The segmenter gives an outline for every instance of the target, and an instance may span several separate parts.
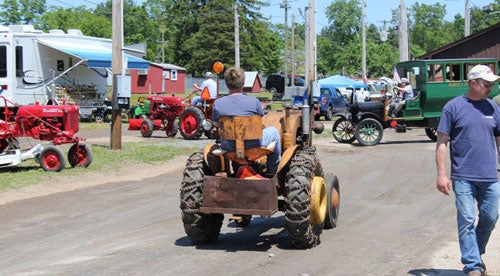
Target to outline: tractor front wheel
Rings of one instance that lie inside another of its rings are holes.
[[[328,175],[326,180],[327,202],[327,206],[326,217],[324,223],[324,229],[329,229],[337,227],[337,221],[339,213],[340,199],[340,191],[339,182],[337,176]]]
[[[196,107],[189,107],[180,115],[179,122],[179,126],[180,132],[184,139],[189,140],[196,140],[200,138],[204,131],[202,126],[205,116],[202,110]]]
[[[93,155],[91,150],[89,146],[81,144],[75,144],[70,147],[70,148],[68,152],[68,160],[71,166],[72,167],[79,166],[84,167],[88,167],[91,163],[93,160]]]
[[[306,150],[299,150],[292,159],[289,166],[289,170],[286,175],[286,184],[285,195],[286,199],[285,220],[285,227],[288,233],[291,245],[296,248],[306,248],[316,246],[320,241],[320,234],[324,224],[316,225],[311,224],[310,195],[310,188],[313,177],[319,171],[316,157],[313,148]]]
[[[39,157],[40,165],[45,171],[50,171],[59,172],[63,169],[64,169],[66,161],[64,155],[64,154],[60,148],[56,146],[52,145],[48,145],[42,150]]]
[[[188,158],[183,174],[183,179],[180,194],[181,201],[180,206],[184,228],[185,231],[189,238],[196,244],[204,244],[217,240],[222,224],[224,218],[224,214],[209,214],[201,213],[199,210],[201,206],[203,197],[203,182],[205,174],[209,170],[204,164],[204,157],[202,152],[196,152]]]
[[[140,129],[141,135],[145,138],[151,137],[152,134],[154,129],[153,121],[145,118],[141,124]]]

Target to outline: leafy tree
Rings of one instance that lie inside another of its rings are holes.
[[[111,21],[105,17],[93,14],[91,10],[87,10],[84,5],[79,7],[70,9],[56,8],[47,12],[40,18],[36,22],[37,28],[47,31],[53,29],[59,29],[67,31],[69,29],[80,29],[85,35],[106,38],[111,38],[112,34],[112,30]]]
[[[1,21],[5,24],[32,24],[37,17],[44,13],[46,0],[4,0],[2,4],[0,4],[0,17]]]

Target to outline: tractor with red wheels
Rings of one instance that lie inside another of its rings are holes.
[[[151,95],[146,98],[140,98],[139,100],[143,104],[136,107],[131,111],[129,118],[129,130],[140,130],[142,137],[150,137],[154,131],[165,131],[167,137],[174,137],[178,131],[178,126],[176,120],[182,113],[185,108],[184,99],[176,96]]]
[[[19,106],[1,95],[0,97],[4,102],[4,118],[0,122],[0,154],[3,166],[15,165],[19,163],[18,160],[24,158],[20,151],[18,137],[30,137],[36,140],[49,141],[52,143],[42,147],[38,145],[29,151],[29,155],[39,162],[41,167],[46,171],[54,171],[58,172],[65,168],[66,161],[64,154],[59,146],[63,144],[73,144],[68,151],[68,161],[72,167],[79,166],[88,167],[91,163],[93,159],[92,151],[85,143],[86,139],[74,136],[79,130],[79,107],[76,105],[69,105],[65,103],[61,105],[42,105],[38,104],[27,106]],[[9,107],[13,109],[17,109],[15,116],[13,111]]]
[[[212,120],[212,109],[215,99],[203,99],[203,103],[200,105],[195,105],[187,107],[184,111],[179,117],[179,128],[180,132],[184,139],[189,140],[196,140],[200,138],[203,134],[210,139],[214,139],[216,135],[215,129]]]

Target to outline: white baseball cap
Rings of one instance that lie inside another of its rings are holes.
[[[409,83],[409,80],[406,78],[401,78],[401,83]]]
[[[210,72],[206,72],[206,76],[205,74],[206,78],[212,77],[212,73]]]
[[[476,65],[469,71],[468,76],[468,80],[482,79],[490,82],[494,82],[500,79],[500,76],[494,75],[494,74],[490,67],[485,65]]]

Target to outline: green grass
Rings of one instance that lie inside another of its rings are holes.
[[[67,161],[66,166],[61,172],[45,172],[35,160],[28,160],[21,163],[20,166],[12,168],[0,168],[0,191],[4,191],[36,184],[40,182],[49,182],[53,179],[64,177],[85,177],[86,174],[99,172],[114,171],[120,168],[127,167],[133,169],[135,164],[152,164],[164,162],[177,156],[190,154],[196,150],[195,148],[187,148],[175,147],[165,144],[149,142],[135,142],[131,143],[122,143],[122,150],[111,150],[106,146],[90,145],[93,155],[93,161],[88,168],[82,168],[80,167],[72,168]],[[61,148],[66,156],[70,145],[64,145]]]

